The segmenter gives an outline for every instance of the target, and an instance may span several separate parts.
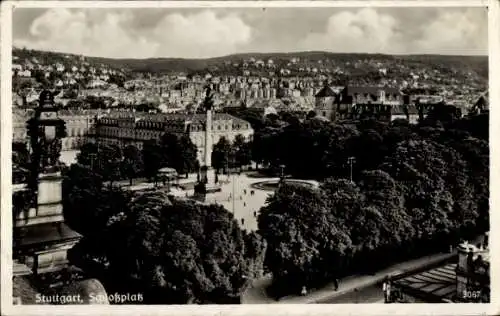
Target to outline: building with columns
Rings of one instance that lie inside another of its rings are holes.
[[[198,159],[201,163],[205,161],[205,130],[207,118],[207,114],[179,114],[175,113],[169,114],[158,114],[131,112],[115,112],[101,117],[97,120],[97,124],[95,128],[95,139],[100,143],[117,145],[123,147],[130,144],[142,149],[144,141],[155,139],[159,139],[165,133],[171,133],[179,136],[188,133],[191,140],[196,146],[198,150]],[[236,135],[240,134],[249,142],[253,136],[253,130],[248,122],[225,113],[212,113],[212,126],[210,136],[210,144],[216,144],[223,136],[231,142],[235,139]]]

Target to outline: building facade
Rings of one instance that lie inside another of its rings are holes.
[[[62,151],[66,151],[77,150],[87,141],[88,135],[93,134],[93,127],[99,114],[99,112],[92,110],[78,110],[74,111],[66,110],[61,110],[59,113],[59,117],[65,121],[67,136],[61,140],[62,142]],[[30,109],[25,110],[17,109],[13,109],[13,142],[21,142],[28,143],[29,139],[27,133],[27,121],[34,116],[34,111]]]
[[[336,116],[337,100],[338,96],[332,88],[328,86],[324,86],[315,96],[315,111],[316,115],[330,120],[335,121],[336,120]]]
[[[315,112],[317,116],[333,121],[355,119],[355,120],[370,117],[374,117],[383,121],[391,121],[398,118],[404,118],[414,123],[418,119],[413,107],[404,107],[404,100],[403,96],[398,89],[385,87],[352,87],[350,86],[333,88],[325,85],[315,96]]]
[[[153,114],[126,112],[110,114],[99,118],[95,130],[96,140],[102,143],[116,145],[122,147],[129,145],[133,145],[142,150],[144,141],[153,139],[158,140],[164,134],[168,132],[179,136],[188,133],[191,140],[198,150],[198,161],[203,161],[204,155],[206,114]],[[211,136],[211,143],[215,144],[223,137],[232,142],[238,134],[242,134],[246,141],[250,141],[253,136],[253,130],[248,122],[225,113],[213,113],[213,119]]]

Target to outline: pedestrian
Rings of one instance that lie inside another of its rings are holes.
[[[382,288],[383,286],[384,302],[387,303],[388,303],[387,292],[387,275],[384,279],[383,285]]]
[[[248,194],[247,193],[247,190],[245,188],[244,190],[244,195]]]
[[[307,295],[307,291],[306,286],[303,286],[301,291],[301,295],[303,296]]]
[[[256,217],[256,211],[253,212],[254,217]]]
[[[391,299],[391,285],[390,280],[388,276],[386,276],[383,284],[384,300],[385,303],[389,303]]]
[[[339,280],[336,278],[334,278],[334,288],[336,292],[339,288]]]
[[[250,195],[253,196],[254,194],[254,190],[251,190]]]
[[[241,221],[242,225],[244,225],[244,218],[242,218]]]
[[[246,202],[245,203],[244,201],[243,206],[246,207]]]

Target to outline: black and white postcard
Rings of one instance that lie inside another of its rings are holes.
[[[2,236],[2,315],[104,314],[261,315],[468,314],[492,315],[500,313],[498,290],[498,216],[494,219],[495,154],[499,153],[490,134],[500,135],[492,104],[499,101],[499,1],[317,1],[143,1],[4,1],[1,8]]]

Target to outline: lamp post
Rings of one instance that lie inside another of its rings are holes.
[[[234,172],[232,172],[232,204],[233,216],[235,213],[235,183],[236,181]],[[234,157],[232,157],[232,166],[231,166],[233,169],[234,165]]]
[[[33,189],[38,192],[38,176],[42,173],[53,173],[58,171],[59,163],[59,159],[61,148],[61,138],[66,137],[66,132],[65,123],[62,119],[58,118],[58,112],[54,102],[54,96],[48,89],[41,92],[39,99],[39,106],[35,111],[35,116],[28,121],[28,133],[30,138],[30,142],[32,150],[32,160],[30,180]]]
[[[280,171],[280,175],[279,184],[282,185],[284,183],[285,179],[284,171],[285,167],[285,165],[281,164],[279,165]]]
[[[54,102],[54,95],[49,90],[43,90],[39,98],[39,107],[35,109],[35,115],[27,123],[28,134],[30,139],[31,151],[31,165],[28,185],[36,208],[36,212],[25,217],[22,224],[16,221],[14,241],[23,240],[24,232],[30,231],[37,236],[37,242],[30,244],[31,250],[19,250],[33,258],[33,273],[37,276],[39,265],[39,256],[32,249],[49,249],[49,253],[55,253],[59,242],[67,242],[67,237],[62,235],[62,226],[64,220],[62,206],[62,181],[59,158],[61,149],[61,138],[66,136],[65,122],[58,117],[57,108]],[[49,235],[51,245],[44,241]],[[71,230],[72,238],[77,237]],[[50,223],[50,229],[46,228]],[[46,259],[40,259],[46,263]]]
[[[347,163],[349,164],[350,168],[350,180],[352,184],[353,181],[353,164],[357,163],[356,162],[356,161],[355,157],[352,156],[347,159]]]

